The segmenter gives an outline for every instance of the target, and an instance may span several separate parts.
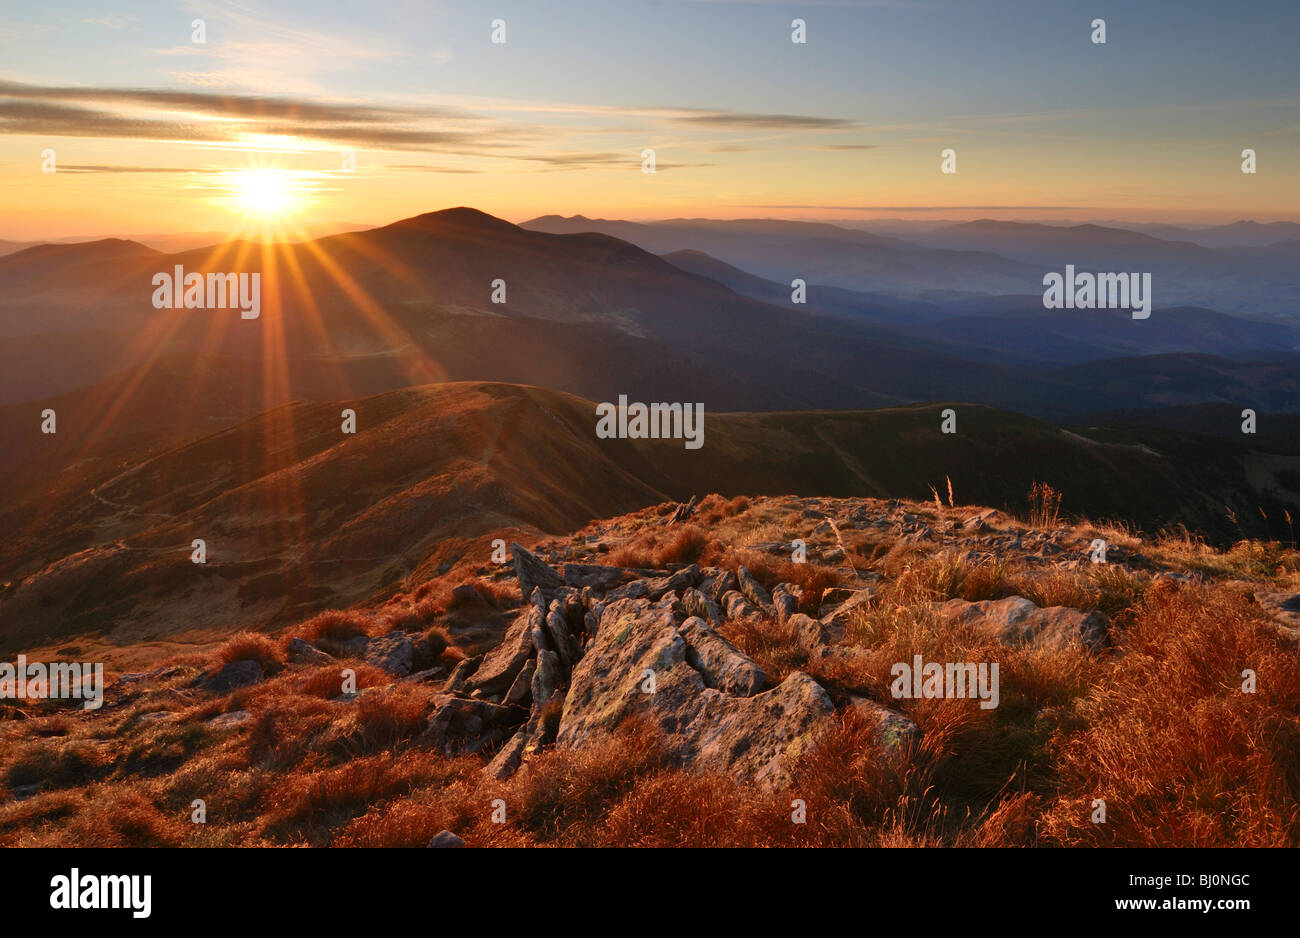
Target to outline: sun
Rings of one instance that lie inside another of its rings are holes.
[[[292,215],[299,206],[298,181],[293,173],[286,170],[266,168],[236,170],[232,173],[230,179],[233,200],[244,213],[258,220],[265,221],[284,218]]]

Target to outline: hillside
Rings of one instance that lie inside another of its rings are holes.
[[[704,492],[925,498],[951,484],[961,499],[1017,511],[1034,481],[1051,483],[1066,492],[1066,512],[1123,520],[1153,532],[1180,524],[1224,543],[1248,534],[1279,537],[1283,507],[1300,512],[1294,483],[1300,458],[1210,437],[1129,428],[1068,430],[1025,417],[971,405],[928,404],[870,412],[706,413],[705,446],[689,451],[678,441],[599,440],[595,436],[593,402],[537,387],[452,382],[334,403],[297,402],[186,443],[84,459],[14,491],[0,518],[10,535],[0,546],[0,570],[11,582],[0,601],[0,643],[11,649],[36,639],[91,631],[123,641],[225,634],[236,627],[280,625],[327,605],[351,605],[385,596],[442,565],[480,557],[494,537],[573,530],[590,520]],[[940,411],[950,405],[957,411],[957,434],[940,433]],[[190,563],[191,541],[207,541],[207,564]],[[355,410],[358,433],[341,433],[343,408]]]

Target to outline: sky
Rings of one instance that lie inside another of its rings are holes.
[[[333,223],[372,224],[465,204],[517,222],[546,213],[629,219],[779,217],[849,221],[891,218],[1119,219],[1181,223],[1300,220],[1300,3],[1119,0],[824,0],[817,2],[726,0],[259,2],[54,3],[0,6],[0,239],[326,226]],[[1245,148],[1256,150],[1257,173],[1240,172]],[[956,173],[941,173],[941,150],[956,153]],[[1106,44],[1092,42],[1094,19],[1105,19]],[[793,20],[804,20],[806,43],[791,42]],[[505,21],[505,42],[492,42],[495,20]],[[654,150],[655,173],[643,172],[644,150]],[[194,42],[194,20],[202,20],[205,42]]]

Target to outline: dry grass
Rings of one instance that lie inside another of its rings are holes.
[[[314,644],[319,643],[322,639],[337,641],[370,635],[374,626],[372,617],[352,610],[328,610],[318,614],[292,630],[292,634]]]
[[[237,634],[221,646],[218,652],[218,660],[223,664],[241,660],[256,660],[267,674],[278,674],[285,666],[285,658],[278,644],[264,634],[252,632],[242,632]]]
[[[1123,656],[1091,690],[1078,713],[1083,726],[1059,740],[1062,790],[1041,823],[1044,835],[1055,843],[1136,846],[1295,846],[1300,836],[1300,671],[1293,647],[1285,646],[1244,599],[1218,590],[1163,586],[1151,592],[1124,638]],[[1107,823],[1091,823],[1093,798],[1106,800]],[[1259,676],[1255,693],[1243,693],[1242,671],[1249,668]]]

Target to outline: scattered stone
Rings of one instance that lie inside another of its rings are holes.
[[[468,687],[470,678],[475,672],[482,661],[482,656],[477,656],[473,658],[462,659],[454,668],[443,688],[443,692],[449,694],[462,693]]]
[[[739,591],[739,583],[734,572],[721,568],[703,568],[697,587],[704,595],[718,605],[723,605],[722,598],[728,591]]]
[[[588,564],[567,563],[564,568],[564,582],[570,586],[580,588],[588,587],[605,591],[618,585],[630,576],[631,572],[623,568]]]
[[[198,691],[220,694],[228,693],[239,688],[256,684],[264,680],[265,674],[260,662],[251,660],[237,660],[227,664],[218,670],[208,672],[200,676],[192,685]]]
[[[421,738],[424,743],[445,755],[459,755],[478,752],[507,738],[519,721],[516,709],[481,699],[472,700],[441,694],[433,698],[434,709],[428,720],[428,725]]]
[[[237,710],[218,715],[207,721],[208,726],[216,728],[227,728],[240,725],[248,721],[252,715],[250,711],[246,710]]]
[[[503,703],[522,706],[527,704],[531,697],[531,691],[533,679],[538,664],[535,659],[530,658],[524,665],[503,699]]]
[[[448,830],[442,830],[431,839],[426,847],[431,848],[464,848],[466,845],[463,839]]]
[[[772,603],[775,609],[778,621],[783,623],[798,610],[799,603],[802,597],[803,591],[801,587],[780,582],[774,589],[772,593]]]
[[[918,725],[905,715],[867,698],[850,696],[850,707],[871,722],[875,722],[879,727],[879,737],[883,745],[891,751],[903,751],[920,741],[921,731]]]
[[[683,592],[681,599],[682,606],[688,615],[697,616],[716,628],[725,621],[719,606],[697,589],[692,588]]]
[[[1100,612],[1089,613],[1066,607],[1041,608],[1026,598],[1013,596],[995,601],[968,602],[958,599],[935,605],[936,612],[942,618],[950,622],[968,625],[1008,646],[1027,644],[1055,650],[1063,649],[1077,640],[1091,650],[1100,650],[1109,644],[1108,629],[1109,619]]]
[[[1272,592],[1255,592],[1255,601],[1282,627],[1293,630],[1300,630],[1300,593]]]
[[[299,637],[293,637],[286,646],[286,653],[288,661],[293,664],[312,665],[328,664],[335,659],[312,644]]]
[[[763,614],[762,610],[750,602],[744,595],[737,591],[731,591],[723,596],[723,606],[727,619],[744,622],[751,622],[762,618]]]
[[[821,620],[836,636],[832,641],[839,641],[857,615],[866,610],[873,595],[873,591],[869,588],[864,588],[853,592],[849,598],[826,611],[823,604]]]
[[[504,693],[510,686],[534,649],[534,630],[541,631],[545,628],[545,618],[541,610],[531,603],[509,628],[501,643],[486,654],[473,676],[465,685],[489,693]]]
[[[466,583],[454,588],[452,592],[452,599],[458,603],[468,603],[487,604],[487,600],[473,583]]]
[[[363,657],[366,662],[395,677],[403,677],[410,674],[413,670],[415,655],[414,644],[405,632],[395,631],[379,637],[372,638],[367,642]]]
[[[753,604],[760,607],[770,607],[772,603],[772,596],[764,587],[756,581],[744,565],[740,565],[736,573],[740,592]]]

